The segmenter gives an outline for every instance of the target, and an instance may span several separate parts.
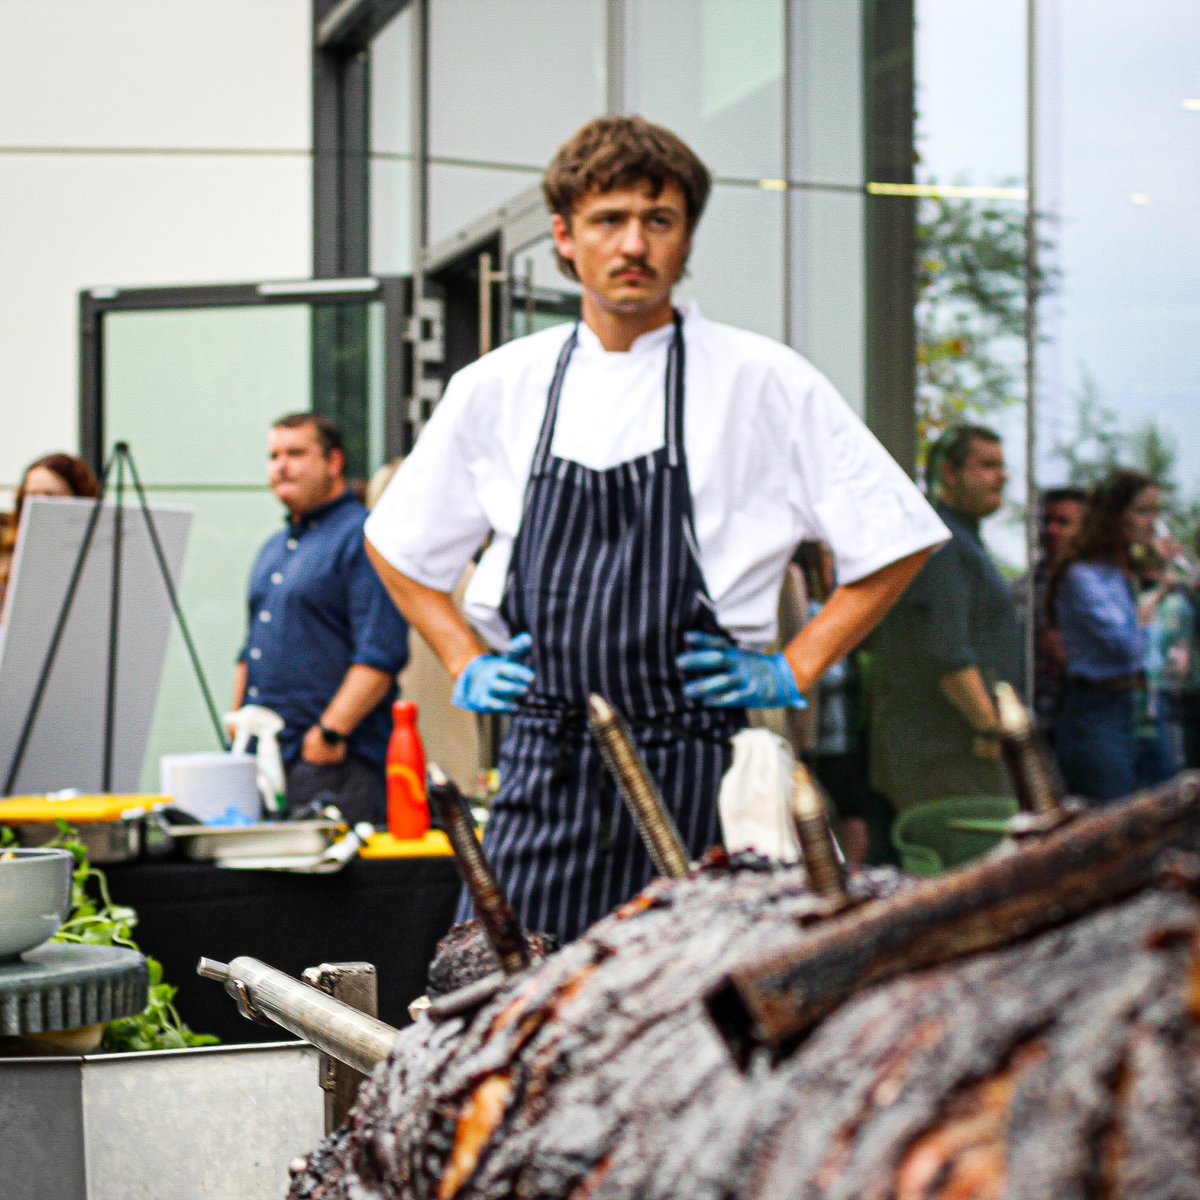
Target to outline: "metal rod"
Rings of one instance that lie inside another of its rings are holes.
[[[1043,744],[1028,711],[1022,704],[1014,688],[1003,680],[995,684],[995,696],[1001,732],[1001,746],[1022,810],[1042,816],[1056,816],[1062,812],[1066,789],[1055,763]]]
[[[480,845],[469,809],[457,786],[435,763],[428,766],[428,797],[436,807],[479,921],[506,975],[514,974],[529,966],[531,958],[518,918],[508,901]]]
[[[811,889],[819,896],[844,901],[849,899],[844,873],[825,813],[821,797],[807,768],[798,763],[793,766],[791,791],[789,805],[799,841]]]
[[[687,874],[689,867],[688,855],[669,811],[619,713],[603,697],[593,694],[588,701],[589,725],[608,768],[615,778],[624,799],[633,817],[658,874],[670,878],[680,878]]]
[[[348,1005],[252,957],[237,957],[227,965],[201,958],[197,973],[224,982],[227,991],[237,1000],[240,993],[255,1015],[260,1015],[300,1037],[339,1061],[365,1074],[371,1073],[390,1053],[398,1032],[395,1028]]]
[[[114,511],[113,542],[110,589],[109,632],[106,681],[102,765],[102,792],[112,792],[112,776],[119,640],[121,579],[124,524],[124,465],[128,450],[126,443],[118,442],[113,450],[116,457],[116,487]]]

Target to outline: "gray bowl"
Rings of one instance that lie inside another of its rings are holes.
[[[8,961],[44,942],[54,935],[66,919],[70,911],[73,858],[67,849],[0,849],[0,962]]]

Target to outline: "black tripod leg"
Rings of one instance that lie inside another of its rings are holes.
[[[4,794],[12,794],[28,745],[70,614],[103,505],[107,481],[116,457],[115,450],[101,472],[99,493],[93,505],[64,599],[31,700],[4,784]]]
[[[110,596],[109,631],[103,746],[102,790],[107,793],[112,791],[112,776],[120,614],[120,592],[123,544],[124,466],[127,450],[123,443],[118,443],[116,449],[116,488],[114,514],[114,534]]]
[[[153,517],[148,504],[143,487],[131,454],[126,448],[126,456],[134,488],[172,609],[183,639],[212,724],[222,749],[227,749],[229,744],[219,715],[212,697],[200,659],[189,630],[165,557]]]

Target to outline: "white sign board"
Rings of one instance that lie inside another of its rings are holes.
[[[102,792],[116,505],[104,501],[77,588],[11,793],[37,794],[66,788]],[[0,790],[7,780],[56,628],[95,501],[31,498],[24,506],[17,550],[9,585],[0,653]],[[111,781],[111,792],[138,791],[173,616],[169,596],[141,508],[129,502],[123,505]],[[172,581],[178,590],[192,517],[191,509],[174,506],[149,507]]]

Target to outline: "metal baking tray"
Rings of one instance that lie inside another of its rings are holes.
[[[106,865],[127,862],[139,857],[146,845],[145,813],[125,815],[113,821],[95,822],[81,822],[72,826],[79,841],[86,846],[90,862],[96,865]],[[45,844],[60,836],[57,824],[44,822],[30,823],[12,825],[19,846],[34,848]]]
[[[220,859],[321,855],[345,827],[343,823],[325,819],[305,820],[224,827],[198,825],[175,827],[172,832],[176,843],[185,857],[208,861]]]

